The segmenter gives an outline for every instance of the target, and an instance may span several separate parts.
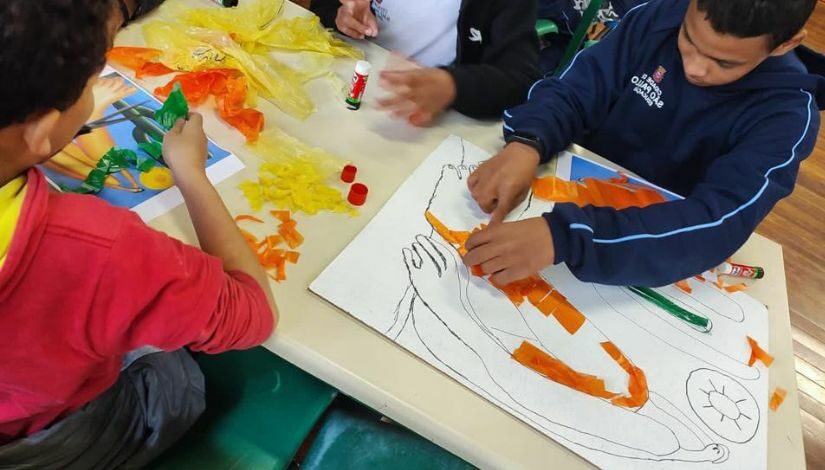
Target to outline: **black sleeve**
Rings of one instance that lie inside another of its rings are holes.
[[[457,95],[452,107],[459,112],[473,118],[499,118],[506,109],[524,102],[530,87],[539,77],[539,44],[535,26],[537,15],[537,7],[536,0],[496,0],[489,35],[489,41],[485,45],[481,62],[477,64],[457,64],[447,68],[456,82]],[[466,32],[459,31],[460,36]]]
[[[310,10],[320,18],[322,24],[327,28],[337,29],[335,22],[338,10],[341,5],[340,0],[311,0],[310,5]]]

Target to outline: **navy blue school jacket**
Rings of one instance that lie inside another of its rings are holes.
[[[796,52],[767,60],[749,75],[729,85],[707,88],[694,87],[685,78],[677,40],[689,0],[654,0],[629,12],[619,26],[600,43],[580,53],[560,78],[546,78],[533,85],[526,103],[505,112],[505,136],[514,133],[539,138],[545,147],[543,162],[575,141],[650,181],[685,196],[684,200],[625,210],[557,203],[552,212],[544,214],[552,233],[557,264],[564,262],[580,280],[615,285],[660,286],[684,279],[718,265],[738,250],[777,202],[792,193],[801,162],[813,151],[820,123],[819,109],[825,108],[825,78],[809,73]]]

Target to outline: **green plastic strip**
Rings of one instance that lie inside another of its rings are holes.
[[[628,289],[639,296],[661,308],[669,314],[677,318],[694,326],[701,328],[703,332],[709,332],[711,328],[710,320],[707,318],[687,310],[681,307],[662,295],[652,289],[644,287],[629,286]]]
[[[179,83],[175,83],[173,90],[168,97],[161,108],[155,114],[155,120],[163,127],[168,130],[172,128],[178,119],[187,117],[189,113],[189,108],[185,96],[182,91]]]

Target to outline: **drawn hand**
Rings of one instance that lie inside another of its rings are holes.
[[[409,275],[411,284],[422,301],[432,309],[437,310],[436,306],[429,304],[433,302],[438,303],[442,299],[453,298],[457,301],[453,304],[445,307],[452,309],[460,306],[461,279],[458,274],[459,264],[452,254],[452,250],[432,238],[418,234],[410,248],[404,248],[402,252]],[[452,293],[452,297],[448,297],[445,293]]]
[[[338,10],[336,18],[336,27],[344,34],[355,39],[363,39],[368,36],[375,37],[378,35],[378,25],[375,17],[371,10],[371,0],[341,0],[342,5]]]
[[[493,225],[471,236],[465,245],[468,250],[463,262],[468,266],[480,265],[485,274],[493,274],[492,281],[499,285],[505,285],[535,275],[555,261],[553,239],[547,222],[541,216],[520,221]]]
[[[455,81],[450,73],[442,69],[436,68],[429,68],[405,71],[383,71],[380,75],[380,86],[392,92],[394,96],[390,98],[379,100],[379,107],[390,112],[396,117],[406,119],[411,125],[421,127],[430,125],[440,114],[450,107],[456,97],[456,86]]]
[[[491,215],[490,223],[494,225],[502,222],[511,211],[528,196],[540,159],[538,152],[534,149],[524,144],[518,143],[511,143],[495,156],[481,165],[468,179],[468,185],[473,197],[483,211]]]
[[[468,270],[461,265],[454,250],[431,238],[419,235],[411,247],[403,250],[404,259],[410,276],[411,283],[420,299],[434,312],[440,312],[443,320],[452,323],[450,319],[459,314],[462,318],[469,319],[509,355],[526,339],[536,338],[526,325],[520,311],[498,290],[489,285],[485,279],[469,275]],[[457,300],[448,305],[444,303],[447,299]],[[455,329],[459,329],[458,325],[450,325]]]

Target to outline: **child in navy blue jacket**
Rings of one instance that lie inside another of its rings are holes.
[[[480,208],[493,215],[491,227],[468,240],[467,265],[478,265],[502,284],[534,274],[552,263],[565,263],[580,280],[608,284],[659,286],[684,279],[720,264],[742,246],[778,201],[792,193],[801,161],[812,152],[820,125],[819,111],[825,104],[825,78],[810,74],[794,50],[806,35],[803,28],[817,0],[655,0],[629,11],[618,28],[597,45],[580,53],[560,77],[541,80],[531,88],[527,103],[505,112],[505,149],[478,169],[467,181]],[[543,217],[505,224],[498,223],[526,196],[537,167],[574,141],[651,181],[686,196],[683,200],[624,210],[559,203]]]

